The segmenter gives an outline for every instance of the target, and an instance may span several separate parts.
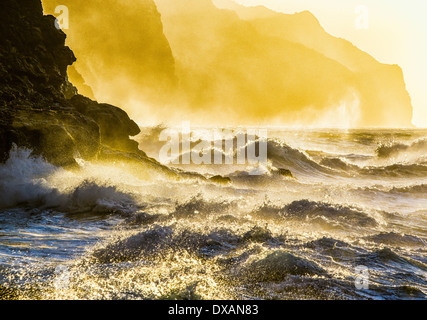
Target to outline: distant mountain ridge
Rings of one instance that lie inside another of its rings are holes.
[[[33,156],[40,156],[52,164],[71,169],[80,168],[75,158],[91,161],[144,164],[166,172],[170,172],[154,160],[147,157],[145,153],[138,148],[138,142],[129,138],[141,133],[138,125],[120,108],[109,104],[99,103],[79,94],[68,78],[67,70],[76,60],[74,53],[65,43],[66,39],[65,33],[55,27],[55,17],[43,14],[41,0],[1,0],[0,6],[0,163],[7,161],[11,151],[14,147],[30,149]]]
[[[293,14],[278,13],[261,6],[257,7],[243,7],[230,0],[216,0],[216,3],[231,6],[241,19],[248,21],[263,35],[276,37],[301,44],[330,58],[345,66],[357,75],[359,86],[362,96],[362,103],[367,110],[377,110],[375,114],[370,113],[371,118],[364,121],[369,125],[381,124],[382,121],[386,127],[388,123],[392,126],[408,126],[412,118],[412,107],[410,97],[406,89],[402,71],[399,66],[382,64],[367,53],[359,49],[350,42],[344,39],[331,36],[323,29],[317,19],[309,11]],[[307,30],[301,27],[301,20],[303,20]]]
[[[147,114],[161,122],[189,120],[198,124],[223,125],[295,125],[361,127],[412,127],[412,105],[400,66],[382,64],[346,40],[331,36],[322,27],[317,19],[308,11],[292,14],[279,13],[264,7],[245,7],[228,0],[143,0],[123,3],[112,0],[81,1],[42,0],[48,12],[52,13],[56,5],[65,4],[70,7],[70,30],[66,30],[70,45],[80,59],[75,65],[76,70],[69,73],[71,81],[82,92],[88,95],[91,88],[96,98],[115,104],[121,104],[139,123],[144,123]]]
[[[214,6],[211,0],[156,0],[165,28],[165,33],[171,45],[177,63],[181,65],[191,61],[184,69],[193,69],[195,60],[200,63],[195,71],[197,75],[214,72],[215,76],[207,76],[213,83],[207,84],[207,96],[216,97],[216,102],[210,105],[226,105],[232,110],[237,105],[246,106],[238,111],[241,120],[245,119],[244,113],[256,113],[261,118],[265,119],[279,117],[281,123],[314,123],[324,115],[334,114],[334,105],[338,111],[343,103],[353,119],[352,126],[412,127],[412,113],[411,99],[406,89],[402,71],[397,65],[382,64],[346,40],[331,36],[323,29],[317,19],[309,11],[293,14],[285,14],[276,12],[261,6],[255,7],[244,7],[229,0],[213,1],[225,11]],[[197,84],[191,82],[191,76],[187,75],[189,91],[197,90]],[[204,40],[216,43],[213,45],[201,45]],[[208,57],[205,61],[201,62],[195,57]],[[243,82],[246,88],[240,88]],[[221,91],[226,93],[221,96]]]

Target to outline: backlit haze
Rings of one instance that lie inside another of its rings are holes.
[[[427,126],[427,95],[424,88],[427,83],[427,46],[423,33],[425,29],[422,14],[427,6],[421,1],[371,1],[366,5],[357,1],[343,1],[333,0],[319,1],[239,0],[234,2],[248,6],[262,5],[275,11],[289,14],[263,22],[264,9],[258,8],[253,18],[247,18],[240,8],[233,11],[235,4],[230,0],[155,0],[157,8],[145,1],[91,1],[43,0],[45,12],[53,14],[57,5],[66,5],[69,9],[69,29],[63,31],[68,35],[67,43],[79,59],[69,71],[70,78],[80,92],[97,100],[121,106],[141,125],[188,122],[204,125],[250,125],[326,127],[352,128],[357,127],[407,127],[411,125]],[[153,16],[142,16],[137,12],[147,12],[147,5],[152,12],[159,11],[162,23],[154,22]]]
[[[353,0],[297,0],[235,0],[239,3],[248,6],[262,5],[279,12],[291,13],[308,10],[316,16],[326,31],[335,36],[345,38],[383,63],[398,64],[403,70],[408,90],[411,96],[414,109],[413,123],[420,127],[427,127],[427,39],[425,35],[427,28],[427,21],[425,17],[427,10],[427,2],[422,0],[403,1],[399,0],[371,0],[367,1]],[[369,29],[359,29],[355,27],[355,21],[357,17],[356,8],[361,5],[365,5],[369,11]]]

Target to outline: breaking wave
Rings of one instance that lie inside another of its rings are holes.
[[[70,213],[90,212],[95,213],[117,213],[128,214],[137,210],[138,204],[134,197],[130,194],[119,190],[117,186],[107,181],[103,181],[93,177],[87,177],[53,166],[40,157],[32,155],[32,150],[20,149],[15,147],[11,152],[9,158],[5,164],[0,166],[0,209],[20,206],[25,207],[48,208]]]
[[[0,166],[0,297],[32,299],[375,299],[427,299],[426,207],[427,171],[423,158],[425,140],[419,132],[397,136],[400,140],[387,147],[378,145],[393,133],[314,132],[304,133],[304,140],[291,140],[295,132],[279,134],[268,139],[268,163],[264,166],[178,166],[177,172],[183,173],[183,179],[152,178],[150,168],[140,167],[144,175],[135,174],[121,166],[78,161],[81,169],[69,171],[53,166],[40,157],[33,156],[31,150],[13,148],[8,161]],[[143,132],[140,142],[142,149],[154,158],[163,144],[157,140],[165,126],[159,126]],[[369,268],[369,289],[355,290],[355,280],[360,266]],[[64,287],[59,285],[64,278],[69,280]]]
[[[377,155],[384,158],[389,157],[395,157],[405,153],[408,154],[412,154],[419,155],[427,153],[427,139],[419,139],[414,142],[410,144],[400,143],[391,143],[380,145],[377,149]]]
[[[257,217],[279,219],[296,219],[304,221],[309,221],[313,224],[320,223],[332,227],[340,227],[338,228],[357,226],[362,226],[366,227],[370,226],[374,227],[378,225],[378,223],[375,218],[364,212],[355,208],[334,204],[304,200],[297,200],[283,207],[279,207],[265,203],[250,213]]]

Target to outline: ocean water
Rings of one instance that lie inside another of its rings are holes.
[[[7,163],[0,165],[0,298],[7,299],[427,299],[427,130],[364,130],[314,129],[307,130],[270,128],[268,132],[268,164],[260,168],[232,165],[176,165],[174,171],[195,173],[178,180],[142,165],[136,170],[117,163],[103,164],[80,161],[81,171],[70,172],[46,163],[43,159],[31,156],[31,150],[14,148]],[[143,133],[136,138],[147,155],[157,158],[164,142],[159,142],[159,133],[164,128],[143,128]],[[202,179],[218,175],[225,178],[213,180]],[[259,175],[249,175],[256,169]]]

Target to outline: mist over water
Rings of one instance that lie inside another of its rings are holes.
[[[285,15],[262,7],[246,8],[226,0],[231,9],[217,7],[212,0],[67,1],[43,0],[43,13],[57,13],[58,5],[65,9],[55,23],[66,22],[65,34],[54,27],[55,17],[43,17],[40,0],[20,2],[5,1],[0,71],[6,75],[0,94],[4,99],[0,128],[0,157],[7,162],[0,163],[0,299],[427,299],[427,130],[412,130],[412,105],[401,67],[380,63],[348,41],[331,36],[309,11]],[[201,125],[178,134],[182,147],[169,160],[164,133],[180,130],[172,126],[183,120]],[[141,128],[135,123],[156,124],[164,120],[168,125]],[[225,138],[210,134],[224,125]],[[411,129],[349,129],[375,126]],[[249,125],[263,127],[256,134]]]
[[[426,152],[427,130],[343,130],[337,129],[287,130],[271,127],[268,131],[268,164],[259,176],[248,174],[254,167],[239,165],[175,165],[177,172],[192,172],[181,179],[158,175],[150,168],[133,171],[121,165],[92,163],[79,160],[80,171],[68,171],[48,164],[43,159],[31,156],[31,150],[13,148],[8,161],[0,167],[0,294],[2,298],[86,299],[425,299],[427,294],[427,165]],[[137,140],[150,157],[158,158],[163,142],[158,142],[163,126],[144,128]],[[361,267],[368,270],[368,287],[357,288]],[[203,179],[221,175],[221,179],[211,180]]]
[[[55,15],[56,6],[65,5],[69,10],[69,28],[65,30],[67,43],[79,59],[69,68],[69,78],[81,94],[122,107],[139,124],[155,124],[162,121],[176,124],[184,118],[205,125],[273,125],[327,127],[412,127],[412,104],[400,66],[382,64],[350,42],[330,35],[313,14],[307,11],[291,14],[282,14],[263,7],[243,7],[231,1],[194,0],[85,1],[81,0],[43,0],[44,13]]]

